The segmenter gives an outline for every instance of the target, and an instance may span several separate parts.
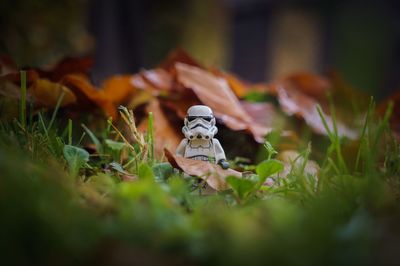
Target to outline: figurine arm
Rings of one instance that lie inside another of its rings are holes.
[[[188,142],[188,141],[185,137],[180,143],[177,148],[175,154],[184,157],[185,153],[185,149]]]
[[[214,138],[213,140],[215,156],[216,162],[221,165],[221,167],[225,169],[229,168],[229,164],[226,160],[226,157],[223,149],[220,143],[217,139]]]

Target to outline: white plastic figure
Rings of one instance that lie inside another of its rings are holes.
[[[209,161],[213,163],[217,162],[223,169],[229,168],[229,164],[226,160],[224,151],[219,141],[214,136],[219,131],[215,125],[216,121],[212,111],[208,106],[202,105],[195,105],[188,108],[187,115],[184,121],[184,125],[182,131],[185,136],[177,148],[176,154],[186,158],[204,161]]]

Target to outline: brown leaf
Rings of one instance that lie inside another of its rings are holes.
[[[141,74],[144,79],[154,87],[161,90],[170,90],[172,85],[172,76],[165,70],[161,68],[157,68],[152,70],[147,70],[141,71]]]
[[[0,82],[3,82],[8,81],[20,86],[21,83],[20,72],[13,72],[0,76]],[[27,87],[31,86],[31,85],[35,80],[39,78],[39,74],[34,70],[26,70]]]
[[[129,102],[129,101],[136,90],[133,81],[133,75],[115,75],[105,81],[102,85],[101,90],[106,98],[113,102],[116,106]]]
[[[230,73],[223,72],[218,70],[213,70],[212,72],[216,75],[221,77],[225,79],[228,83],[230,87],[235,94],[236,96],[240,98],[245,96],[249,91],[249,89],[250,85],[245,83],[236,76]]]
[[[240,103],[242,107],[248,114],[252,117],[253,121],[260,125],[262,125],[268,127],[272,127],[273,125],[274,119],[277,115],[277,111],[275,105],[271,103],[265,102],[258,102],[252,103],[254,102],[241,101]]]
[[[277,96],[280,105],[283,111],[288,115],[295,115],[304,119],[307,124],[317,133],[320,134],[327,135],[325,128],[317,110],[318,102],[313,98],[299,91],[284,84],[280,83],[276,83],[271,86],[272,90]],[[336,122],[339,135],[347,137],[354,140],[358,137],[358,131],[351,129],[345,125],[336,118]],[[325,118],[330,129],[333,130],[333,122],[331,117],[324,112],[323,114]]]
[[[380,116],[383,117],[388,107],[390,102],[392,102],[394,106],[393,107],[393,112],[390,118],[389,122],[392,129],[397,140],[400,142],[400,91],[396,91],[388,97],[377,106],[377,111]]]
[[[181,157],[173,154],[166,148],[164,151],[167,158],[171,165],[176,168],[181,170],[187,174],[192,176],[196,176],[206,181],[209,186],[214,189],[218,191],[225,190],[229,189],[229,185],[225,181],[226,177],[231,176],[241,177],[243,175],[241,173],[232,169],[228,169],[224,170],[218,165],[203,161],[195,160]]]
[[[163,62],[159,64],[159,67],[164,69],[170,72],[174,69],[176,63],[178,62],[185,63],[185,64],[202,68],[200,64],[181,48],[178,48],[170,53],[167,57]]]
[[[64,93],[60,106],[62,107],[76,102],[76,98],[74,94],[71,90],[64,86],[59,83],[52,82],[46,79],[40,79],[40,78],[35,80],[35,81],[30,89],[37,102],[42,105],[46,107],[52,108],[56,107],[58,101],[62,93]]]
[[[295,87],[299,90],[305,94],[318,99],[322,99],[326,98],[327,92],[331,89],[332,85],[329,80],[321,76],[306,72],[298,72],[300,73],[295,73],[288,76],[284,80],[284,82],[288,82],[291,86]]]
[[[223,123],[233,130],[246,130],[252,133],[255,139],[260,142],[263,142],[263,138],[271,129],[256,123],[252,118],[242,107],[238,99],[232,91],[224,78],[218,77],[202,69],[184,64],[178,62],[175,66],[177,71],[177,77],[178,81],[188,88],[192,89],[202,103],[212,108],[214,113],[217,118],[221,119]]]
[[[79,57],[77,58],[71,57],[64,58],[55,65],[50,67],[47,69],[37,69],[41,77],[44,77],[53,81],[58,81],[62,79],[65,75],[72,74],[77,74],[84,75],[87,77],[89,77],[91,69],[93,65],[93,59],[90,57]]]
[[[104,112],[107,117],[117,118],[117,112],[115,107],[112,102],[108,99],[89,82],[86,77],[80,75],[74,74],[70,74],[63,77],[61,84],[69,88],[75,95],[77,99],[78,107],[84,109],[89,109],[95,106],[99,107]]]
[[[0,75],[4,75],[10,73],[18,71],[15,63],[12,59],[12,58],[6,55],[0,55]]]

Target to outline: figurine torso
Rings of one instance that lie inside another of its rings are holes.
[[[215,153],[213,144],[212,140],[200,139],[195,139],[188,141],[188,142],[185,148],[184,157],[187,158],[198,160],[205,161],[215,162]]]

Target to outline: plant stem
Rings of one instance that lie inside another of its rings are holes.
[[[26,127],[26,96],[27,92],[26,83],[26,71],[22,70],[23,71],[20,71],[21,88],[20,107],[20,123],[21,123],[23,128],[25,129]]]

